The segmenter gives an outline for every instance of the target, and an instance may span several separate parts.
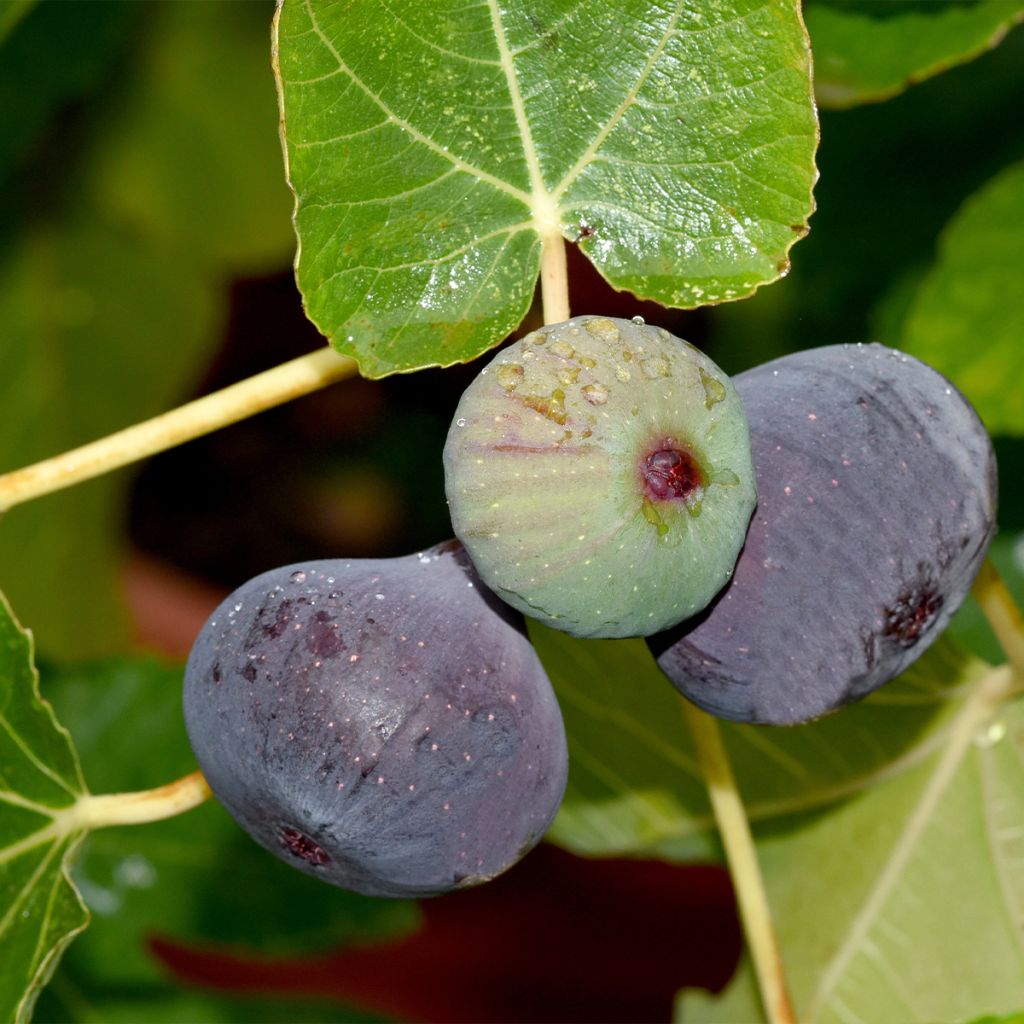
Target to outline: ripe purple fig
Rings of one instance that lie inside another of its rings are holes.
[[[423,897],[485,881],[509,867],[538,842],[557,811],[567,778],[567,751],[562,719],[550,684],[516,614],[484,589],[461,547],[453,541],[427,552],[398,559],[314,561],[271,570],[241,586],[219,606],[198,636],[187,665],[184,692],[185,721],[196,757],[215,795],[254,838],[274,854],[310,875],[372,896]]]
[[[906,669],[941,632],[966,595],[985,555],[995,527],[996,465],[989,436],[970,404],[945,378],[918,360],[877,344],[824,347],[787,356],[738,375],[735,382],[749,417],[759,500],[732,582],[704,614],[649,642],[663,670],[686,697],[718,716],[745,722],[792,724],[812,720],[865,695]]]

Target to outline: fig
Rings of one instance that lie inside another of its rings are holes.
[[[516,614],[484,589],[460,545],[452,542],[426,552],[397,559],[312,561],[271,570],[242,585],[220,605],[199,634],[188,660],[184,688],[185,721],[195,755],[216,797],[252,837],[277,856],[310,875],[365,894],[394,897],[428,896],[485,881],[509,867],[538,842],[557,811],[566,783],[567,755],[563,722],[550,684]]]
[[[460,399],[444,450],[446,489],[454,529],[486,584],[515,609],[580,638],[651,635],[702,610],[730,577],[756,500],[746,418],[731,382],[713,362],[694,347],[643,321],[582,316],[532,332],[501,352],[478,375]]]
[[[667,676],[688,699],[720,717],[746,722],[792,724],[810,721],[862,697],[905,670],[941,632],[966,595],[981,564],[995,528],[996,464],[990,438],[972,407],[948,380],[919,360],[877,344],[831,346],[789,355],[736,376],[735,383],[749,418],[759,499],[745,545],[729,585],[702,615],[648,642]]]

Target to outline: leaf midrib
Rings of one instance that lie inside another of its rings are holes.
[[[354,72],[320,26],[311,0],[302,0],[312,30],[336,63],[338,71],[347,76],[362,93],[384,113],[389,122],[406,132],[410,137],[450,163],[457,170],[468,174],[525,205],[531,211],[534,228],[543,238],[561,234],[561,199],[589,165],[595,160],[600,149],[633,104],[675,31],[683,7],[682,0],[677,2],[666,27],[635,80],[614,112],[608,117],[591,142],[559,182],[550,189],[545,185],[541,165],[524,102],[515,65],[516,53],[509,45],[497,0],[487,0],[501,68],[505,76],[512,110],[523,146],[524,159],[530,184],[529,191],[525,191],[450,152],[399,115]],[[495,63],[476,59],[478,63]]]
[[[1008,666],[994,670],[984,679],[958,712],[949,732],[949,739],[930,776],[925,782],[913,810],[899,834],[883,867],[831,959],[819,973],[820,980],[817,989],[807,1004],[806,1017],[808,1021],[817,1020],[844,977],[851,962],[863,946],[866,938],[903,873],[956,772],[977,730],[1013,692],[1013,676]]]

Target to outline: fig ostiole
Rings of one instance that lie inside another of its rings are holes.
[[[690,345],[643,321],[582,316],[532,332],[498,354],[469,386],[458,405],[444,451],[446,488],[454,529],[487,585],[516,609],[580,637],[622,637],[653,634],[702,610],[729,579],[756,500],[746,418],[731,382],[711,360]]]

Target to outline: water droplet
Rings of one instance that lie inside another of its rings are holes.
[[[706,373],[703,368],[699,368],[700,378],[705,394],[705,407],[710,410],[715,404],[724,400],[726,396],[726,390],[722,382]]]
[[[460,428],[466,426],[466,419],[463,417],[461,417],[456,420],[456,426]]]
[[[571,359],[575,354],[575,350],[572,345],[562,339],[558,339],[553,342],[550,347],[550,351],[559,356],[566,359]]]
[[[496,377],[499,384],[503,389],[510,392],[515,390],[523,379],[525,373],[524,369],[521,365],[513,363],[508,363],[500,366],[497,372]]]
[[[618,327],[610,319],[604,318],[595,318],[588,321],[584,324],[585,329],[593,336],[610,342],[618,342],[620,335]]]
[[[304,571],[299,570],[294,572],[290,576],[290,581],[296,584],[304,582],[307,577]]]
[[[669,362],[661,356],[656,356],[641,361],[641,367],[644,375],[650,379],[654,379],[669,376],[670,372]]]
[[[631,323],[638,326],[645,326],[645,319],[641,316],[635,316],[631,318]]]

